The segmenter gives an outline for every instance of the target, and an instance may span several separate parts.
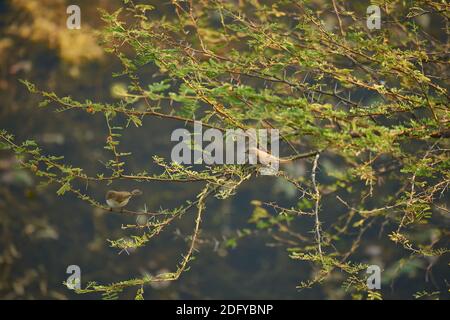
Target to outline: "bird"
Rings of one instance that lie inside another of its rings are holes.
[[[123,207],[127,205],[129,201],[133,196],[137,196],[142,195],[142,191],[136,189],[130,192],[126,191],[121,191],[109,190],[106,194],[106,202],[109,207],[111,212],[114,209],[119,208],[123,211]]]
[[[293,160],[291,159],[281,158],[271,154],[263,150],[259,149],[255,147],[249,147],[249,152],[254,154],[262,165],[265,166],[269,166],[274,163],[287,163]]]

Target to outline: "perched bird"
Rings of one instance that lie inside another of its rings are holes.
[[[116,208],[122,208],[127,205],[129,201],[133,196],[137,196],[142,195],[142,191],[136,189],[130,192],[126,191],[119,191],[109,190],[106,194],[106,202],[109,207],[110,207],[110,211],[111,211]]]

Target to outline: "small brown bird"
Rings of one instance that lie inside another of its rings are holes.
[[[110,211],[111,211],[116,208],[122,208],[127,205],[129,201],[133,196],[137,196],[142,195],[142,191],[136,189],[130,192],[126,191],[119,191],[109,190],[106,194],[106,202],[109,207],[110,207]]]

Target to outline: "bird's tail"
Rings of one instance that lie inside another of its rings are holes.
[[[136,190],[131,191],[131,195],[134,196],[138,196],[142,195],[142,191],[138,189],[134,189]]]

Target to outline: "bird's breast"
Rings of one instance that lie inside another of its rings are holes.
[[[106,202],[109,207],[114,208],[119,208],[124,206],[128,203],[129,199],[123,200],[125,201],[120,202],[114,199],[107,199]]]

